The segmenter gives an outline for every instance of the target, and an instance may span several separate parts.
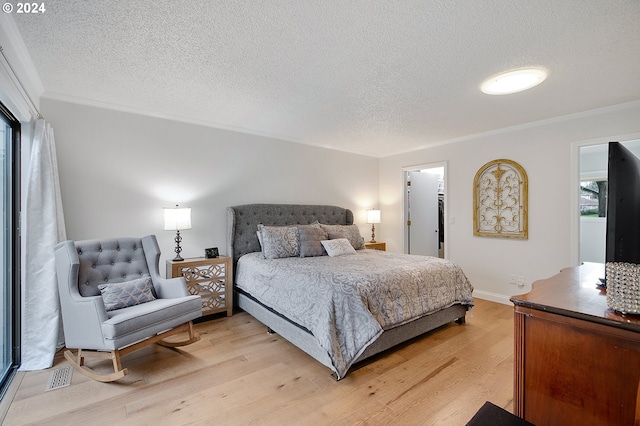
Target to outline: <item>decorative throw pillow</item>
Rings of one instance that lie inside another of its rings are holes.
[[[298,232],[300,257],[306,257],[321,256],[325,254],[325,251],[321,243],[322,240],[326,240],[328,238],[326,232],[317,224],[313,224],[311,225],[298,225]]]
[[[342,238],[347,238],[345,233],[341,231],[336,231],[332,232],[328,232],[328,239],[330,240]]]
[[[298,230],[296,226],[265,226],[261,224],[257,226],[261,236],[262,251],[265,258],[270,259],[299,256],[298,234]]]
[[[358,226],[354,224],[352,225],[329,225],[321,224],[321,226],[326,232],[331,233],[343,233],[344,235],[349,241],[354,249],[359,250],[365,248],[364,243],[364,239],[361,235]]]
[[[156,299],[152,282],[150,277],[145,277],[134,280],[123,282],[102,284],[98,285],[106,310],[110,311],[145,303]]]
[[[356,254],[355,250],[347,238],[339,238],[338,239],[328,240],[321,241],[322,246],[323,245],[329,256],[333,257]]]

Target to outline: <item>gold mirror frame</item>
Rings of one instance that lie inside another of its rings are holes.
[[[528,179],[525,170],[516,162],[505,159],[499,159],[488,162],[479,169],[474,178],[473,188],[474,192],[474,235],[488,237],[511,238],[528,239]]]

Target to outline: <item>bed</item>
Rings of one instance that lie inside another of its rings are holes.
[[[325,205],[267,204],[249,204],[227,208],[227,253],[232,257],[234,266],[234,299],[239,307],[330,369],[337,380],[343,379],[354,364],[408,340],[453,321],[464,323],[465,314],[473,305],[472,292],[473,288],[460,268],[451,262],[436,258],[363,249],[361,236],[355,229],[353,213],[349,209]],[[294,227],[300,245],[301,253],[289,254],[265,252],[270,246],[269,240],[260,242],[258,236],[264,239],[273,231],[288,233]],[[304,245],[303,236],[315,235],[319,227],[327,238],[339,248],[346,241],[358,249],[343,256],[325,241],[322,246],[325,256],[316,255]],[[327,249],[335,256],[326,256]]]

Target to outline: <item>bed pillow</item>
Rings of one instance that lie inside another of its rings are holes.
[[[321,224],[320,226],[328,233],[332,234],[335,233],[340,233],[344,234],[344,237],[348,239],[354,249],[359,250],[365,248],[364,243],[364,239],[361,235],[358,226],[354,224],[352,225],[329,225]]]
[[[298,236],[300,257],[307,257],[322,256],[326,254],[326,253],[320,241],[328,239],[327,233],[321,228],[319,224],[314,224],[310,225],[298,225]]]
[[[330,257],[336,257],[346,255],[353,255],[357,253],[354,248],[348,239],[344,238],[339,238],[337,239],[329,240],[325,240],[321,241],[321,243],[327,252]]]
[[[298,228],[295,226],[265,226],[261,224],[257,226],[261,236],[262,253],[266,259],[272,259],[290,257],[295,257],[299,256],[298,234]]]
[[[346,234],[344,232],[340,231],[335,231],[337,232],[329,232],[327,233],[329,241],[330,240],[342,238],[347,238]]]
[[[123,282],[102,284],[98,285],[106,310],[110,311],[140,304],[152,301],[156,299],[152,282],[150,277],[144,277],[135,280]]]

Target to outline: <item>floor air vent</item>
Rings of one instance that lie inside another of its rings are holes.
[[[68,386],[70,386],[73,373],[73,367],[71,366],[62,368],[52,371],[45,391],[53,390]]]

